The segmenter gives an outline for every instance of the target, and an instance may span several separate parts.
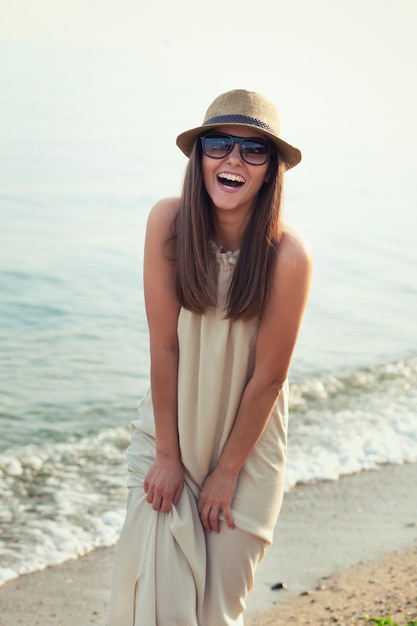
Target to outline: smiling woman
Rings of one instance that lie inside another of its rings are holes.
[[[162,200],[151,210],[147,227],[144,261],[144,292],[150,336],[151,388],[140,405],[128,451],[129,487],[127,514],[116,554],[109,626],[159,625],[220,626],[242,625],[246,594],[252,589],[255,569],[271,540],[283,497],[286,454],[288,398],[288,370],[309,293],[312,255],[300,236],[281,223],[282,174],[301,160],[301,152],[280,138],[278,116],[274,106],[260,94],[236,89],[218,97],[208,109],[203,125],[180,134],[176,142],[189,158],[181,197]]]

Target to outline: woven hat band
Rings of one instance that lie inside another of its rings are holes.
[[[216,116],[208,119],[204,121],[203,126],[217,124],[242,124],[249,125],[260,128],[276,136],[278,136],[276,132],[272,127],[261,120],[251,117],[243,115],[228,115]]]

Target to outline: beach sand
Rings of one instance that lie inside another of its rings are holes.
[[[385,617],[389,615],[402,626],[417,618],[417,464],[399,466],[385,466],[377,471],[370,471],[346,477],[334,482],[320,482],[310,485],[299,485],[285,496],[282,510],[275,534],[275,540],[258,569],[254,589],[249,597],[245,626],[279,626],[286,624],[366,626],[365,616]],[[92,624],[105,626],[114,548],[98,550],[82,558],[11,581],[0,587],[0,626],[87,626]],[[286,587],[275,591],[270,588],[280,582]]]

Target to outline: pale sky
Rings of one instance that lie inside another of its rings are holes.
[[[417,0],[242,0],[237,3],[227,3],[222,0],[203,2],[192,0],[100,0],[0,0],[0,41],[28,42],[52,46],[101,49],[118,51],[139,67],[143,77],[154,81],[181,84],[213,84],[214,93],[237,86],[246,86],[278,98],[285,92],[289,108],[297,114],[306,102],[296,105],[300,98],[310,98],[312,107],[325,101],[326,91],[336,98],[336,106],[345,101],[348,109],[358,96],[369,100],[384,93],[385,97],[396,102],[398,90],[404,90],[416,102],[410,83],[415,83],[415,68],[417,57]],[[353,114],[361,117],[354,104]]]
[[[38,0],[0,0],[0,42],[30,43],[55,48],[104,50],[122,56],[124,65],[134,69],[136,78],[150,89],[153,84],[175,86],[181,99],[181,87],[200,86],[212,88],[213,98],[224,90],[241,87],[261,91],[277,104],[285,127],[295,143],[308,134],[324,137],[326,132],[334,142],[340,134],[348,141],[381,141],[381,148],[392,141],[414,146],[417,141],[417,126],[416,122],[417,0],[242,0],[233,4],[218,0],[203,2],[194,0]],[[208,101],[200,105],[197,92],[195,101],[184,103],[189,126],[200,122]]]

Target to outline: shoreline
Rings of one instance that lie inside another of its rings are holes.
[[[345,611],[366,610],[356,605],[368,588],[369,602],[384,586],[384,582],[366,586],[361,578],[381,576],[393,587],[392,573],[398,570],[400,559],[405,573],[401,578],[404,598],[410,590],[417,605],[417,463],[399,466],[384,466],[379,469],[343,477],[337,481],[299,485],[285,495],[281,514],[275,531],[274,540],[256,574],[254,588],[248,598],[245,626],[271,626],[284,623],[331,624],[332,613],[341,601],[348,605]],[[0,586],[0,626],[105,626],[106,622],[114,548],[100,548],[84,557],[12,580]],[[329,605],[324,621],[319,623],[320,613],[313,618],[314,611],[320,610],[322,600]],[[277,583],[284,583],[285,590],[274,591],[270,588]],[[359,622],[337,620],[341,624],[355,624]]]

